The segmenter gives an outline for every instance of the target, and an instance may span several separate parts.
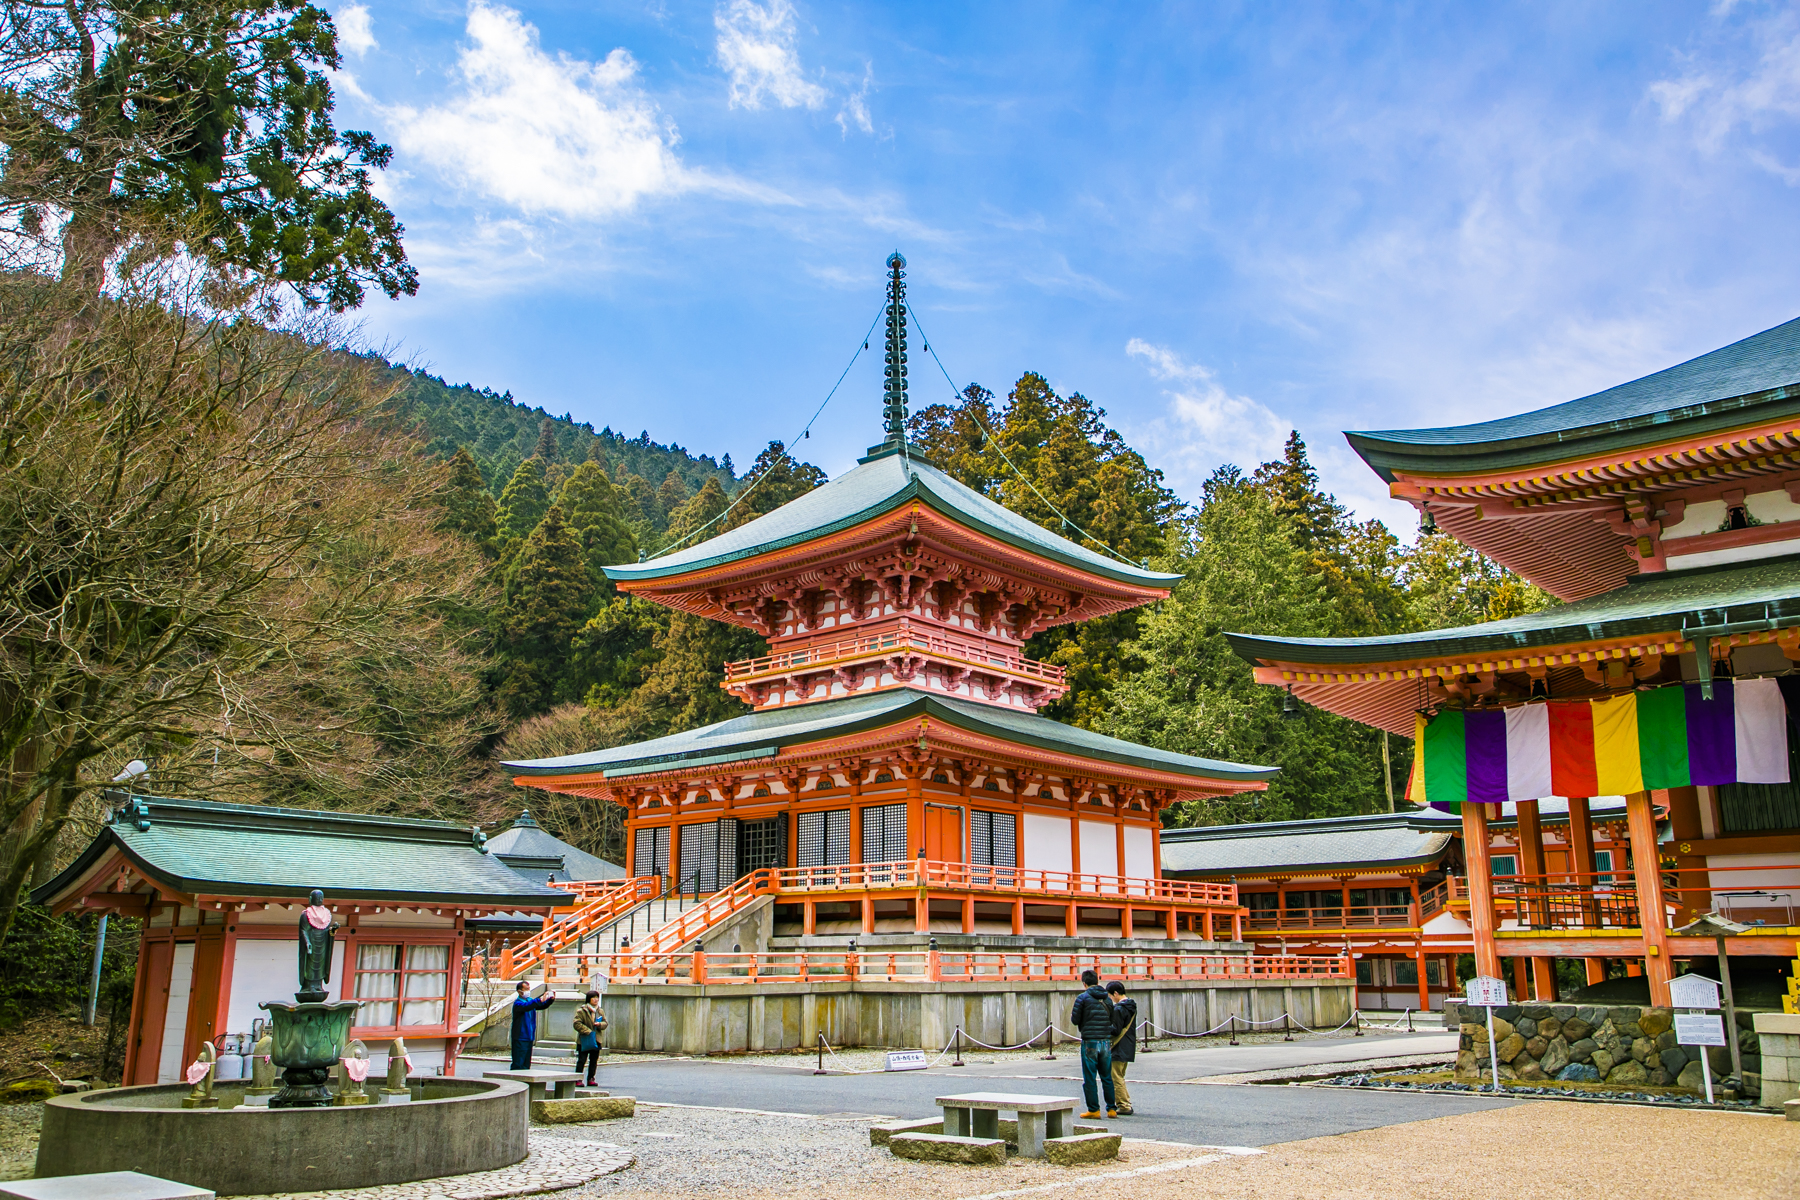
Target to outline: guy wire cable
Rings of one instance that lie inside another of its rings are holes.
[[[1030,479],[1009,458],[993,433],[984,424],[971,406],[968,411],[988,441],[1000,455],[1006,464],[1067,527],[1073,529],[1089,541],[1124,563],[1147,570],[1148,559],[1138,562],[1118,552],[1078,525],[1044,495]],[[939,366],[955,397],[960,401],[964,398],[924,332],[915,310],[908,303],[907,310],[920,334],[925,349]]]
[[[784,446],[784,457],[793,458],[793,445],[808,435],[811,428],[835,394],[861,354],[866,350],[874,329],[885,310],[884,304],[847,365],[824,399],[795,438]],[[747,484],[720,514],[675,542],[659,551],[659,555],[671,552],[729,515],[774,468],[776,464],[772,464],[763,473]]]

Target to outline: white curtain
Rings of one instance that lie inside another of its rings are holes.
[[[421,944],[408,947],[405,998],[400,1023],[404,1026],[436,1026],[444,1023],[448,984],[449,946],[445,944]]]
[[[399,992],[400,946],[392,944],[362,944],[357,947],[357,972],[354,998],[364,1002],[355,1019],[356,1026],[386,1028],[395,1026],[395,1000]]]

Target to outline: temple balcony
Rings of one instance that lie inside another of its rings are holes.
[[[1451,876],[1428,888],[1420,890],[1418,904],[1334,905],[1250,910],[1243,921],[1246,934],[1267,933],[1296,934],[1408,928],[1415,929],[1444,909],[1466,905],[1467,882],[1459,877]]]
[[[1033,711],[1067,693],[1065,668],[1027,658],[1004,642],[957,634],[903,617],[893,623],[847,636],[827,634],[784,645],[769,656],[726,663],[723,688],[757,709],[910,686],[979,702]]]

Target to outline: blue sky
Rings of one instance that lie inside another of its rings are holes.
[[[389,0],[335,6],[346,56],[338,86],[340,128],[370,128],[397,150],[380,190],[402,219],[422,283],[418,297],[364,306],[364,336],[419,366],[592,422],[748,462],[769,439],[790,437],[822,400],[879,310],[884,257],[896,247],[908,257],[912,301],[957,384],[975,380],[1002,394],[1025,369],[1091,397],[1187,498],[1221,461],[1253,466],[1297,426],[1339,497],[1410,537],[1413,521],[1345,447],[1339,430],[1478,421],[1579,396],[1685,359],[1800,315],[1800,10],[1768,3],[1261,5],[857,4],[762,0],[502,4]],[[835,475],[878,437],[879,357],[864,355],[800,451]],[[917,355],[910,375],[915,408],[949,390]]]

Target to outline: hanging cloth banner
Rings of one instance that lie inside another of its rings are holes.
[[[1800,678],[1716,680],[1713,700],[1703,699],[1698,683],[1666,687],[1595,700],[1542,702],[1501,710],[1445,710],[1431,718],[1417,717],[1415,765],[1409,795],[1446,811],[1458,811],[1463,802],[1491,804],[1553,796],[1587,797],[1698,785],[1789,782],[1789,704],[1800,710]]]

